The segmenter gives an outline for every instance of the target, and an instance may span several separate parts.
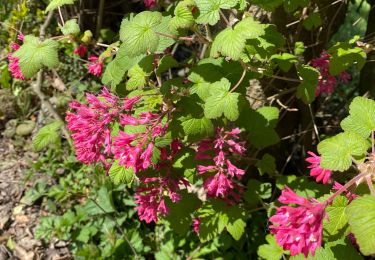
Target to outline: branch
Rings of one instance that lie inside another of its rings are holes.
[[[54,119],[63,123],[61,129],[67,140],[70,146],[71,144],[72,147],[72,139],[71,141],[70,135],[65,125],[65,123],[61,116],[58,113],[53,106],[49,101],[47,97],[43,92],[42,90],[43,74],[43,70],[40,70],[37,75],[37,78],[35,83],[32,87],[32,89],[36,95],[37,95],[41,102],[47,109]],[[41,26],[40,30],[39,39],[42,40],[45,38],[46,30],[50,24],[52,20],[53,16],[53,12],[52,11],[48,13],[48,14],[45,21],[44,22]]]
[[[100,31],[102,27],[103,17],[104,14],[105,0],[100,0],[99,5],[97,21],[96,30],[95,36],[97,40],[99,37]]]

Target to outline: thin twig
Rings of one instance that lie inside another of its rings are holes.
[[[61,11],[61,7],[58,7],[58,10],[59,16],[63,27],[65,24],[65,22]]]
[[[247,71],[248,70],[244,69],[242,74],[239,80],[236,84],[230,91],[231,92],[235,91],[241,84],[243,81],[246,75]]]
[[[220,15],[223,19],[229,28],[230,27],[231,27],[229,20],[227,19],[225,15],[222,11],[221,8],[219,11]]]
[[[95,35],[96,39],[98,39],[100,34],[100,31],[102,27],[104,11],[105,4],[105,0],[100,0],[99,5],[97,20],[96,31]]]
[[[318,141],[320,142],[320,139],[318,129],[315,121],[315,117],[312,110],[310,103],[308,106],[309,107],[309,111],[311,116],[312,121],[314,130]]]
[[[135,249],[131,243],[129,239],[125,233],[123,231],[120,224],[118,222],[116,218],[115,218],[97,203],[95,199],[90,198],[90,200],[94,202],[94,203],[99,209],[103,211],[103,213],[110,217],[115,224],[118,230],[122,235],[129,245],[136,259],[138,259],[139,258],[137,253]]]
[[[43,92],[42,90],[43,76],[43,71],[42,69],[38,72],[36,81],[32,87],[32,89],[38,97],[43,105],[45,106],[54,119],[63,123],[61,129],[70,146],[72,146],[72,141],[69,132],[65,126],[64,121],[49,101],[47,97]],[[39,38],[41,41],[45,39],[46,30],[50,24],[52,20],[53,16],[53,11],[49,12],[43,24],[41,25],[39,34]]]

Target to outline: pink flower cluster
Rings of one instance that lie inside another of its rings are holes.
[[[226,131],[222,128],[218,128],[216,132],[216,136],[214,140],[204,140],[200,142],[197,154],[196,159],[201,160],[208,160],[214,164],[204,165],[198,165],[198,170],[199,174],[205,174],[208,176],[205,180],[203,185],[206,190],[209,197],[219,197],[227,199],[230,194],[234,199],[238,200],[239,196],[233,190],[241,190],[241,187],[235,182],[235,178],[240,179],[244,175],[245,171],[235,166],[228,157],[230,156],[237,155],[241,156],[245,153],[244,142],[240,142],[239,139],[240,129],[236,128],[230,131]]]
[[[323,169],[320,165],[321,158],[312,152],[309,151],[308,154],[311,156],[307,158],[306,157],[306,161],[312,165],[308,166],[309,170],[310,168],[310,176],[314,177],[316,180],[316,182],[321,182],[324,184],[328,183],[329,179],[330,180],[332,172],[331,171],[327,169]]]
[[[119,164],[128,168],[132,167],[136,173],[137,172],[147,169],[151,164],[151,158],[155,149],[157,149],[154,143],[156,138],[164,135],[168,126],[161,123],[161,117],[157,114],[149,112],[141,112],[138,117],[130,115],[121,115],[120,120],[120,124],[124,126],[126,125],[137,126],[144,126],[144,130],[139,132],[130,134],[120,131],[119,135],[116,137],[113,145],[115,158],[119,160]]]
[[[311,60],[310,64],[319,71],[321,75],[319,79],[318,86],[314,95],[319,96],[324,93],[330,94],[334,92],[334,88],[335,88],[339,81],[346,83],[350,80],[350,75],[346,72],[342,72],[338,77],[332,76],[329,72],[330,55],[327,52],[323,51],[319,57],[312,60]]]
[[[23,80],[25,80],[25,78],[20,68],[19,62],[19,58],[13,55],[13,53],[9,53],[8,56],[9,64],[8,68],[13,78]],[[11,43],[11,45],[10,46],[13,51],[17,51],[20,47],[20,45],[16,43]],[[19,41],[23,41],[24,37],[24,35],[23,34],[19,34],[17,38]]]
[[[88,104],[84,104],[74,101],[70,103],[70,107],[74,112],[67,112],[66,119],[68,129],[72,132],[72,136],[76,150],[76,155],[78,160],[86,164],[89,164],[97,162],[102,162],[107,166],[107,159],[112,153],[112,140],[110,126],[114,120],[119,118],[122,113],[132,110],[133,106],[141,97],[137,97],[121,100],[117,97],[113,95],[104,87],[101,93],[97,96],[87,93],[86,98]]]
[[[144,5],[145,3],[146,8],[152,8],[156,6],[156,0],[144,0]]]
[[[284,204],[293,204],[298,205],[297,207],[285,206],[278,207],[276,214],[269,219],[274,224],[270,226],[271,233],[275,235],[277,243],[285,250],[290,250],[290,254],[293,256],[302,253],[307,257],[310,252],[313,256],[317,248],[321,246],[322,239],[323,223],[322,223],[325,216],[325,205],[314,200],[309,200],[299,196],[290,189],[286,186],[278,200]]]
[[[174,177],[168,172],[167,175],[163,177],[149,177],[143,176],[140,178],[142,185],[141,187],[137,188],[135,198],[135,200],[138,205],[136,208],[140,219],[146,221],[147,223],[154,222],[156,223],[158,220],[158,214],[166,215],[170,212],[165,203],[165,196],[168,196],[171,201],[175,203],[181,200],[181,195],[177,192],[180,190],[180,186],[188,187],[189,183],[186,179],[178,176]]]
[[[85,56],[88,50],[86,46],[84,44],[80,44],[75,50],[74,48],[74,54],[75,54],[81,57],[81,58]]]
[[[90,63],[87,66],[89,73],[96,76],[101,76],[102,74],[104,65],[97,56],[91,55],[88,60],[89,60]]]

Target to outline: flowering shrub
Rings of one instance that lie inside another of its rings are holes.
[[[74,94],[65,118],[72,139],[77,160],[84,164],[101,169],[103,175],[128,192],[139,220],[146,224],[163,225],[184,236],[192,235],[202,243],[219,243],[216,238],[226,234],[231,243],[254,243],[259,257],[267,259],[278,259],[285,255],[292,257],[335,257],[337,244],[356,257],[375,255],[375,191],[373,186],[374,160],[375,102],[363,97],[355,97],[349,108],[349,115],[341,123],[342,132],[332,137],[319,135],[312,107],[314,101],[332,95],[338,84],[347,84],[351,77],[348,71],[363,68],[366,58],[366,50],[356,44],[358,37],[334,45],[326,50],[319,50],[320,56],[309,59],[308,45],[293,38],[287,39],[276,26],[259,17],[247,1],[181,0],[167,5],[166,1],[145,1],[140,4],[150,10],[128,15],[123,18],[119,33],[119,41],[102,44],[93,39],[91,31],[82,33],[76,19],[61,22],[61,35],[45,39],[31,35],[19,37],[17,43],[12,43],[8,67],[14,79],[31,79],[40,71],[58,68],[63,43],[71,48],[71,55],[87,62],[81,66],[95,80],[100,80],[102,86],[100,92],[87,91],[82,99]],[[302,156],[309,165],[301,170],[302,176],[286,175],[287,165],[272,156],[274,146],[280,142],[278,121],[297,109],[287,107],[296,105],[310,117],[314,128],[314,141],[308,146],[317,146],[317,153],[308,152]],[[322,6],[308,1],[251,1],[264,13],[271,13],[282,5],[288,18],[301,15],[299,30],[311,33],[325,25],[317,12]],[[75,1],[52,0],[46,10],[51,12]],[[254,81],[266,83],[259,96],[254,95],[254,86],[248,82]],[[257,237],[266,230],[270,231],[264,241],[250,241],[246,232],[252,232],[252,238]],[[40,146],[48,147],[48,141],[40,142],[41,134],[36,134]],[[349,178],[337,177],[347,171]],[[180,47],[182,55],[176,55]]]

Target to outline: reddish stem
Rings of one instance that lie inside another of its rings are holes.
[[[342,187],[338,190],[325,201],[324,204],[327,205],[331,204],[334,199],[342,193],[348,190],[348,188],[352,186],[354,184],[359,180],[364,177],[365,177],[370,174],[366,172],[367,173],[363,173],[359,174],[353,178]]]

